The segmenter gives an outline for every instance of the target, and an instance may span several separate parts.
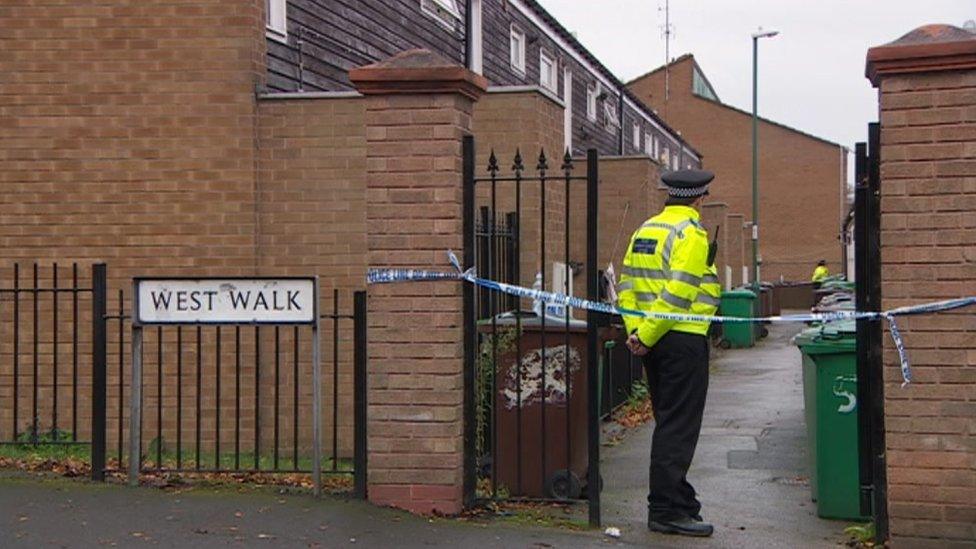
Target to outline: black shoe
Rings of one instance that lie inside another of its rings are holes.
[[[670,520],[649,520],[648,524],[648,528],[652,531],[661,533],[697,537],[710,537],[713,533],[713,527],[711,524],[695,520],[695,518],[687,517],[683,518]]]
[[[696,514],[691,516],[692,519],[697,522],[703,522],[703,519],[701,515],[700,514]]]

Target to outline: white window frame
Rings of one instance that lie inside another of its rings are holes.
[[[677,171],[680,167],[679,162],[679,155],[674,155],[672,158],[672,169]]]
[[[641,133],[640,129],[640,125],[637,121],[632,124],[632,132],[633,144],[635,151],[641,151],[640,141]]]
[[[287,41],[287,0],[266,0],[266,36],[279,41]]]
[[[558,87],[558,65],[555,56],[547,52],[544,48],[540,48],[539,77],[539,82],[542,87],[556,93]],[[544,72],[544,61],[549,65],[548,75]],[[546,76],[548,76],[548,84],[546,81]]]
[[[651,133],[645,131],[644,136],[644,150],[645,154],[653,158],[653,137]]]
[[[597,122],[597,99],[599,95],[599,84],[587,87],[587,96],[586,100],[587,112],[587,119],[592,122]]]
[[[662,166],[666,168],[670,167],[671,162],[671,158],[670,149],[667,147],[661,147],[660,153],[659,160]]]
[[[513,70],[519,74],[524,76],[526,72],[526,37],[525,32],[520,29],[513,24],[510,28],[510,63]]]
[[[619,115],[616,103],[608,97],[603,103],[605,118],[605,126],[608,131],[615,132],[619,127]]]
[[[422,12],[436,21],[450,31],[456,31],[463,18],[456,4],[457,0],[420,0],[421,8]]]
[[[657,160],[661,159],[660,158],[660,142],[658,137],[654,135],[653,140],[653,152],[652,157]]]

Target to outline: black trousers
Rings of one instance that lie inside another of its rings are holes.
[[[649,519],[667,520],[698,515],[701,508],[694,489],[687,480],[686,476],[694,455],[700,432],[708,384],[708,370],[709,350],[707,340],[704,336],[671,331],[661,338],[643,358],[656,425],[653,433],[650,463],[650,489],[648,497]]]

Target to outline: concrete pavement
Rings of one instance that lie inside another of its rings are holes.
[[[389,509],[378,508],[359,501],[348,501],[327,497],[320,500],[301,494],[280,495],[269,489],[197,488],[182,492],[127,487],[6,472],[0,476],[0,548],[77,547],[265,547],[305,548],[310,547],[460,547],[519,548],[623,546],[627,544],[605,540],[596,532],[579,532],[532,526],[422,518]]]
[[[704,518],[716,525],[715,535],[709,539],[684,539],[649,533],[646,528],[646,499],[650,442],[652,424],[645,425],[616,447],[604,449],[602,468],[605,484],[602,500],[604,524],[621,527],[624,542],[660,547],[830,547],[845,539],[842,531],[849,523],[819,519],[810,498],[807,472],[800,361],[799,352],[789,340],[801,327],[797,325],[775,325],[770,327],[770,335],[753,349],[727,351],[712,360],[712,372],[702,434],[689,478],[702,500]]]

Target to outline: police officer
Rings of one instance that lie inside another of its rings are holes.
[[[826,260],[820,259],[815,269],[811,278],[811,281],[816,284],[823,283],[821,282],[830,275],[829,270],[826,264]]]
[[[642,357],[648,380],[655,420],[651,451],[648,526],[652,531],[693,536],[711,536],[713,526],[702,521],[696,493],[686,477],[699,437],[708,382],[708,322],[625,316],[624,320],[629,336],[627,345],[634,354]],[[695,312],[712,310],[716,297],[700,290],[705,277],[713,277],[717,288],[717,277],[708,264],[709,244],[698,210],[714,174],[701,170],[679,170],[663,175],[662,180],[669,192],[664,210],[645,222],[633,235],[624,259],[618,290],[618,304],[623,308],[664,313],[691,314],[696,303],[702,304]]]

